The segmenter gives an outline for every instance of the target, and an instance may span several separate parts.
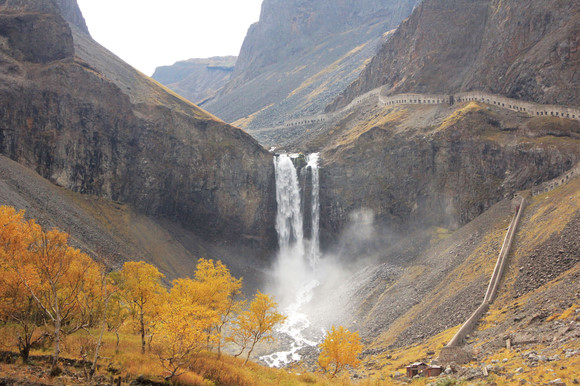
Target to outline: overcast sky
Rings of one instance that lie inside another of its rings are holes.
[[[215,56],[238,55],[243,40],[250,25],[259,19],[261,0],[81,0],[77,0],[91,34],[94,39],[133,66],[148,75],[152,75],[156,67],[192,58],[203,58]]]

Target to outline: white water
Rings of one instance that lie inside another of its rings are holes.
[[[298,182],[297,172],[291,159],[288,155],[283,154],[274,158],[275,169],[277,209],[276,226],[280,250],[280,254],[287,254],[291,247],[297,248],[296,253],[303,253],[303,221],[302,214],[300,210],[300,190]]]
[[[319,171],[318,167],[319,157],[319,153],[314,153],[307,156],[307,167],[309,167],[311,171],[312,185],[311,215],[312,221],[312,232],[309,255],[309,261],[312,268],[315,269],[319,262],[320,257],[319,236],[320,205],[319,198]]]
[[[290,155],[282,154],[274,158],[276,182],[276,196],[278,208],[277,212],[276,225],[280,250],[275,271],[276,283],[276,291],[286,306],[283,311],[288,318],[276,331],[287,336],[291,342],[289,350],[277,352],[260,358],[270,366],[280,367],[294,361],[300,360],[299,350],[306,346],[315,346],[319,343],[314,339],[305,338],[304,333],[311,325],[307,315],[301,309],[312,300],[314,289],[320,284],[315,276],[315,269],[318,263],[320,255],[319,238],[319,222],[320,214],[319,189],[318,154],[312,154],[307,157],[307,166],[310,170],[312,187],[311,224],[312,234],[307,254],[305,248],[303,216],[301,212],[301,191],[298,181],[297,171],[292,161],[298,155]]]

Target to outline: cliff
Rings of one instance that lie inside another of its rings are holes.
[[[356,2],[321,0],[293,1],[267,0],[263,4],[259,22],[251,26],[242,46],[231,80],[215,97],[203,103],[202,107],[228,122],[232,122],[250,131],[278,125],[285,120],[322,111],[344,88],[358,76],[366,61],[373,56],[385,33],[395,27],[410,13],[417,0],[393,1],[368,0]]]
[[[360,94],[383,85],[387,86],[389,95],[404,92],[447,93],[475,90],[485,91],[518,99],[543,103],[576,106],[580,103],[578,68],[580,64],[580,6],[578,2],[533,0],[524,3],[513,0],[499,1],[452,0],[426,0],[414,10],[413,14],[400,26],[389,41],[384,44],[356,81],[329,106],[327,110],[334,110],[345,105]]]
[[[141,213],[178,221],[188,228],[207,238],[242,243],[263,251],[274,247],[275,241],[273,222],[275,212],[273,167],[270,154],[246,133],[226,124],[133,69],[91,39],[84,29],[65,21],[55,3],[49,0],[37,1],[6,1],[0,7],[0,33],[4,42],[0,51],[0,152],[35,171],[53,183],[71,190],[129,204]],[[73,6],[75,1],[58,3]]]
[[[191,59],[178,62],[170,66],[163,66],[156,68],[152,78],[165,85],[175,92],[195,103],[199,103],[211,97],[226,84],[232,74],[236,60],[236,56],[230,56],[226,57],[216,57],[204,59]]]
[[[297,148],[321,151],[321,227],[326,245],[334,245],[337,235],[348,230],[352,215],[361,209],[373,212],[375,221],[385,234],[405,236],[409,231],[433,226],[454,229],[468,223],[494,204],[520,190],[529,189],[568,170],[580,161],[580,121],[551,117],[537,117],[476,103],[463,102],[453,105],[364,106],[339,120],[325,123],[323,128],[311,130],[310,135],[295,144]]]

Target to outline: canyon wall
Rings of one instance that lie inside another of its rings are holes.
[[[65,21],[59,10],[51,0],[33,1],[18,0],[0,5],[0,35],[5,41],[0,50],[0,153],[36,171],[55,184],[77,192],[94,195],[129,204],[144,214],[172,219],[208,238],[246,243],[261,251],[274,249],[276,243],[273,223],[275,210],[274,179],[271,155],[246,133],[228,125],[180,97],[167,91],[123,62],[91,39],[84,29]]]

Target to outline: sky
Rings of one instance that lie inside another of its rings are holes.
[[[170,65],[178,61],[193,58],[204,58],[216,56],[238,55],[249,26],[259,19],[262,0],[82,0],[77,0],[92,36],[96,41],[139,70],[147,75],[151,76],[157,66]]]

